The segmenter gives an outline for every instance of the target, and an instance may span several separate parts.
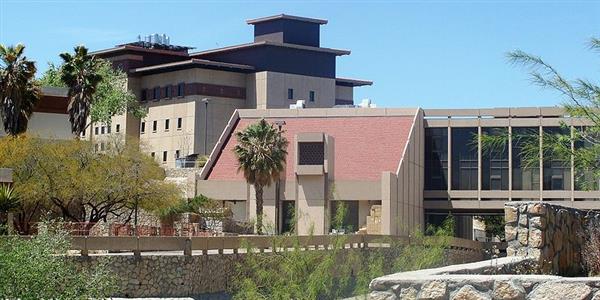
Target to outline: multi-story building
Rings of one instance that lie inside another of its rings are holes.
[[[235,109],[249,109],[286,108],[302,99],[306,108],[321,108],[353,104],[353,87],[371,85],[373,82],[336,77],[336,57],[348,55],[350,51],[320,47],[320,26],[326,24],[326,20],[283,15],[248,20],[247,23],[254,26],[254,41],[244,44],[190,53],[190,47],[172,46],[166,36],[155,35],[143,40],[91,53],[107,60],[128,73],[128,86],[148,109],[147,117],[140,121],[130,115],[114,116],[111,126],[96,124],[86,133],[94,137],[97,143],[102,144],[103,138],[112,133],[120,133],[127,137],[139,138],[145,150],[167,166],[174,166],[176,158],[192,155],[204,155],[209,154]]]
[[[329,231],[331,218],[339,201],[346,203],[349,213],[347,223],[356,229],[365,227],[371,233],[394,234],[407,234],[415,228],[422,228],[426,222],[435,223],[450,213],[458,217],[460,236],[472,237],[472,215],[503,214],[504,203],[511,201],[541,201],[585,209],[600,209],[600,192],[597,185],[584,187],[585,174],[575,168],[574,161],[560,161],[539,151],[539,164],[524,164],[524,137],[540,137],[535,143],[544,144],[543,134],[582,129],[591,124],[587,120],[568,117],[560,107],[536,108],[450,109],[406,109],[360,108],[240,110],[235,112],[199,177],[197,184],[197,193],[221,200],[233,209],[235,217],[241,221],[255,218],[255,199],[253,189],[237,171],[237,162],[232,150],[237,142],[233,134],[262,118],[274,123],[283,124],[284,135],[290,142],[285,170],[281,177],[278,197],[275,184],[264,190],[264,211],[267,220],[284,231],[295,225],[300,234],[314,233],[321,234]],[[502,149],[489,150],[482,146],[482,137],[503,136]],[[296,216],[297,224],[290,224],[292,215]],[[574,143],[571,147],[585,147]]]

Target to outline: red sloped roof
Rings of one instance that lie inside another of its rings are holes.
[[[396,172],[413,123],[413,116],[380,116],[374,117],[366,116],[354,117],[304,117],[265,119],[268,121],[285,120],[284,134],[290,143],[286,165],[286,178],[294,178],[295,155],[294,138],[296,134],[310,132],[322,132],[334,138],[334,180],[358,180],[375,181],[380,180],[382,171]],[[208,176],[208,180],[244,180],[242,173],[237,172],[238,165],[232,150],[236,143],[235,132],[242,130],[252,123],[257,122],[257,119],[240,119]]]

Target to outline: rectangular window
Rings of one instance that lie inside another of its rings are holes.
[[[447,190],[448,168],[448,132],[447,128],[425,128],[425,190]]]
[[[167,157],[168,153],[167,151],[163,151],[163,157],[162,159],[163,163],[167,161]]]
[[[171,120],[167,119],[165,121],[165,131],[168,131],[169,129],[170,121]]]
[[[184,97],[185,91],[185,83],[180,83],[178,84],[177,95],[179,97]]]
[[[155,87],[153,90],[153,99],[155,100],[159,100],[160,98],[160,89],[159,87]]]
[[[324,165],[324,142],[299,142],[298,145],[299,150],[298,165]]]
[[[151,152],[151,157],[154,158],[155,158],[155,152]]]
[[[175,154],[175,158],[180,158],[180,150],[176,150]]]
[[[478,190],[478,142],[477,138],[478,132],[478,128],[452,128],[451,130],[452,138],[451,136],[452,170],[452,190]]]
[[[512,138],[512,190],[539,190],[540,186],[539,159],[532,163],[527,163],[525,153],[531,153],[532,150],[539,149],[539,136],[539,128],[535,127],[512,127]]]
[[[99,133],[99,127],[95,127],[94,131],[95,135],[98,135]]]
[[[163,98],[170,98],[171,96],[171,86],[169,85],[165,87],[165,97]]]
[[[310,91],[309,94],[309,102],[315,102],[315,93],[314,91]]]
[[[595,178],[594,173],[594,169],[589,167],[579,166],[576,163],[574,166],[574,173],[575,171],[574,180],[575,190],[582,191],[599,191],[599,182]],[[579,138],[576,139],[574,143],[574,147],[577,151],[583,148],[592,148],[596,144],[593,142],[599,140],[598,134],[593,130],[590,131],[587,127],[575,127],[576,134]]]
[[[177,128],[178,130],[182,129],[182,118],[178,118],[177,121]]]
[[[544,156],[543,163],[543,190],[571,190],[571,160],[562,160],[556,157],[547,157],[549,156]],[[556,144],[560,143],[561,137],[565,136],[569,138],[564,139],[564,144],[561,148],[569,149],[570,145],[570,129],[561,127],[543,127],[543,138],[542,143],[551,141]]]
[[[101,134],[105,134],[105,128],[106,130],[105,126],[102,126],[101,129]]]
[[[120,132],[120,124],[116,124],[115,130],[117,134],[118,133]]]
[[[482,190],[508,190],[509,181],[508,178],[509,171],[508,164],[508,128],[493,128],[482,128],[482,135],[489,139],[491,141],[498,141],[492,144],[482,147],[482,160],[481,164],[482,168]]]
[[[142,89],[141,92],[141,101],[143,102],[147,101],[147,89]]]
[[[288,90],[288,98],[289,100],[293,100],[294,98],[294,90],[290,88]]]
[[[153,124],[152,131],[155,132],[157,131],[157,121],[155,121],[157,120],[153,121]]]
[[[100,144],[100,150],[103,151],[105,150],[105,144],[106,143],[102,142]]]
[[[140,131],[142,134],[145,133],[145,122],[141,122],[141,127]]]
[[[111,125],[107,125],[107,133],[110,134],[111,132],[111,128],[112,126]]]

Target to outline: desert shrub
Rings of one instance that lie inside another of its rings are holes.
[[[583,248],[581,253],[582,257],[583,266],[590,276],[596,276],[600,275],[600,229],[596,226],[588,225],[586,231]]]
[[[75,262],[65,255],[70,247],[66,232],[58,230],[58,226],[45,224],[44,229],[30,239],[25,239],[18,236],[8,236],[0,238],[0,298],[7,299],[87,299],[94,298],[99,299],[106,298],[116,291],[116,281],[103,262],[93,268],[78,268]]]

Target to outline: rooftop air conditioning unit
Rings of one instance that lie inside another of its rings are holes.
[[[376,104],[372,103],[371,100],[372,99],[366,98],[361,101],[361,102],[358,106],[358,107],[363,108],[376,108]]]
[[[291,104],[290,107],[290,109],[301,109],[305,108],[305,102],[307,101],[303,100],[297,100],[295,104]]]

